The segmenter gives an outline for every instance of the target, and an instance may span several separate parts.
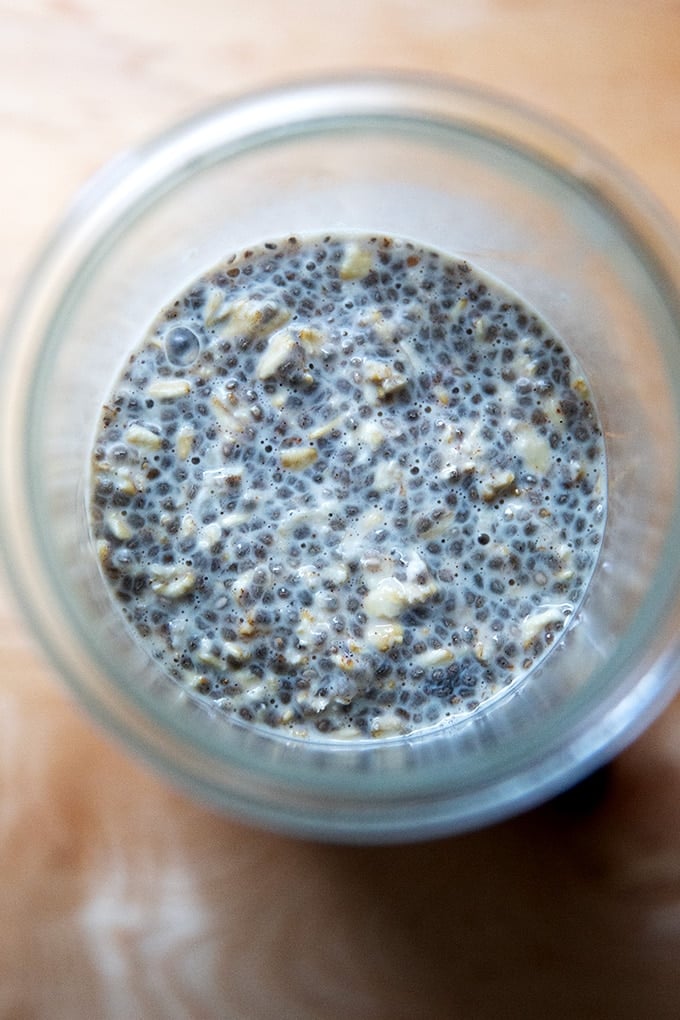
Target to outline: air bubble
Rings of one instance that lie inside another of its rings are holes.
[[[178,367],[189,367],[196,359],[200,351],[200,341],[196,334],[191,330],[185,327],[175,327],[166,334],[165,345],[166,357],[171,364]]]

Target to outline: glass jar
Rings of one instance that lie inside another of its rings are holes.
[[[198,797],[249,821],[299,835],[360,842],[409,840],[462,831],[518,812],[572,784],[621,749],[661,710],[677,689],[680,672],[680,245],[666,218],[632,180],[583,140],[507,100],[450,82],[420,77],[370,76],[310,82],[252,95],[209,110],[114,162],[85,187],[27,279],[4,333],[0,372],[2,544],[6,566],[30,627],[69,686],[104,727]],[[122,363],[162,306],[188,283],[230,252],[272,237],[352,230],[398,234],[463,257],[515,289],[551,323],[585,368],[605,428],[608,465],[608,517],[603,549],[577,622],[529,677],[502,697],[439,730],[379,740],[304,740],[250,727],[195,700],[170,681],[128,631],[103,584],[88,527],[86,496],[88,461],[98,412]]]

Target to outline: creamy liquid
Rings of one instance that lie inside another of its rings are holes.
[[[160,314],[116,381],[101,417],[93,449],[90,518],[104,575],[130,624],[171,678],[246,721],[303,736],[338,738],[402,734],[442,724],[459,713],[468,713],[522,678],[552,649],[581,601],[598,555],[605,521],[606,477],[602,431],[580,366],[544,323],[514,295],[462,261],[405,240],[380,236],[333,236],[275,241],[234,255],[188,288]]]

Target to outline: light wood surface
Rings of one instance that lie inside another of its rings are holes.
[[[173,791],[115,746],[76,708],[36,651],[7,594],[0,595],[0,1017],[12,1020],[171,1020],[175,1018],[265,1020],[544,1018],[677,1018],[680,1010],[680,709],[676,702],[585,796],[551,805],[481,833],[419,846],[385,849],[335,848],[270,836],[220,817]],[[372,67],[432,70],[495,86],[586,132],[632,170],[680,221],[680,4],[671,0],[467,0],[355,0],[282,3],[264,0],[0,0],[0,171],[1,177],[0,314],[73,192],[112,155],[217,97],[312,72]]]

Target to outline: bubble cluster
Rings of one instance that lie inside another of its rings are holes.
[[[409,241],[379,236],[331,236],[270,242],[232,256],[181,294],[159,317],[119,378],[102,414],[92,454],[91,523],[104,574],[130,623],[171,677],[249,723],[329,738],[402,734],[444,723],[459,712],[469,712],[528,673],[558,639],[584,595],[601,543],[605,517],[606,478],[602,432],[582,370],[560,340],[521,300],[465,263]]]

